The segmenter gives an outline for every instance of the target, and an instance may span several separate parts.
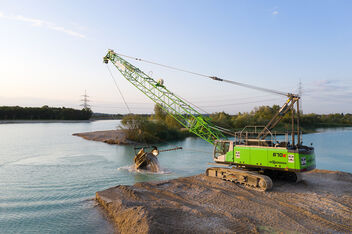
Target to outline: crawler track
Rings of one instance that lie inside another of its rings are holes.
[[[248,171],[230,168],[216,167],[210,167],[212,168],[207,168],[206,173],[207,176],[219,178],[224,180],[231,181],[235,183],[240,184],[255,190],[260,191],[266,191],[271,189],[273,185],[272,180],[268,176],[260,174],[256,172],[252,171]]]

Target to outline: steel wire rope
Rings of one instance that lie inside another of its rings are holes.
[[[144,62],[156,65],[170,69],[179,71],[199,76],[212,79],[217,81],[221,81],[239,86],[240,86],[253,89],[262,91],[276,94],[285,96],[289,96],[292,94],[288,93],[282,92],[275,90],[266,88],[258,87],[256,86],[243,83],[225,79],[220,78],[215,76],[211,76],[183,69],[167,65],[162,64],[147,60],[135,57],[117,53],[117,55],[143,62]],[[201,108],[191,103],[189,104],[191,104],[199,109],[203,111],[205,111]],[[225,132],[224,130],[218,129],[219,130],[223,132]],[[214,129],[219,126],[215,126]]]
[[[211,102],[220,102],[233,101],[234,96],[233,95],[232,93],[232,98],[224,99],[217,99],[211,98],[210,100],[208,96],[207,98],[209,99],[203,98],[197,98],[193,99],[193,101],[198,103]],[[273,96],[275,94],[267,94],[265,95],[249,97],[246,97],[238,98],[236,96],[236,100],[242,100],[255,99],[265,97]]]
[[[124,97],[119,87],[118,86],[116,81],[112,73],[110,68],[109,67],[107,63],[106,66],[110,74],[112,79],[113,79],[114,83],[122,98],[124,103],[125,104],[129,114],[130,113],[131,113],[129,106],[127,104],[127,102],[126,102]]]
[[[156,65],[175,70],[199,76],[210,78],[214,80],[222,81],[236,85],[240,86],[254,89],[263,91],[277,94],[287,96],[290,94],[282,92],[276,90],[259,87],[247,84],[229,80],[224,79],[199,73],[194,72],[187,70],[167,65],[162,64],[155,62],[127,55],[118,53],[116,54],[122,56],[139,61],[148,63]],[[194,106],[208,114],[208,112],[196,105],[192,103],[191,104]],[[183,98],[180,99],[182,99],[190,103],[189,101]],[[246,103],[237,103],[240,104],[248,104]],[[226,106],[233,105],[231,104],[227,104]],[[255,103],[253,102],[247,102],[250,103]]]
[[[213,105],[207,106],[209,105],[203,105],[199,106],[193,103],[192,103],[188,100],[179,96],[174,93],[172,93],[176,96],[181,99],[185,101],[202,111],[206,114],[212,114],[203,108],[215,107],[224,106],[233,106],[247,104],[256,103],[266,101],[273,101],[278,100],[273,98],[274,99],[257,100],[248,102],[244,102],[225,104],[217,105]],[[105,106],[95,105],[95,107],[106,108],[116,108],[121,109],[125,107],[111,106]],[[133,109],[149,109],[152,107],[136,107]],[[137,104],[146,104],[144,103],[134,103]],[[116,103],[119,104],[123,104],[121,103]],[[152,104],[154,103],[150,103],[148,104]]]
[[[228,101],[233,100],[233,93],[225,95],[223,94],[220,96],[214,96],[212,95],[213,99],[212,97],[210,101],[209,98],[209,96],[205,97],[200,97],[192,98],[193,101],[198,103],[201,102],[217,102]],[[252,96],[248,97],[244,97],[240,98],[236,97],[236,100],[247,99],[259,98],[272,96],[276,94],[265,94],[267,95]],[[288,89],[292,87],[293,86],[284,86],[286,87],[281,87],[281,89]],[[297,91],[299,97],[301,97],[301,94]],[[220,97],[222,99],[217,99]],[[231,99],[229,99],[228,98],[230,98],[231,96]],[[227,98],[228,99],[225,99],[223,98]]]
[[[214,124],[214,126],[208,126],[211,128],[227,134],[234,136],[234,135],[231,131],[231,130],[218,126]],[[211,114],[209,113],[205,110],[194,104],[183,98],[178,96],[175,93],[175,95],[185,101],[190,103],[191,104],[195,107],[209,115]]]
[[[210,128],[220,131],[229,135],[235,136],[234,135],[231,131],[231,130],[224,128],[220,126],[218,126],[214,124],[214,126],[209,126]],[[172,93],[176,96],[181,99],[185,101],[202,111],[209,115],[211,114],[209,113],[205,110],[194,104],[183,98],[179,96],[174,93]]]
[[[230,135],[234,136],[234,135],[231,131],[231,130],[218,126],[214,124],[214,126],[208,126],[211,128],[227,134]],[[194,104],[183,98],[179,96],[174,93],[172,93],[176,96],[181,99],[185,101],[202,111],[209,115],[211,114],[209,113],[205,110]]]
[[[170,142],[160,138],[156,136],[151,136],[155,139],[159,141],[157,142],[162,142],[158,144],[154,143],[147,143],[144,137],[144,142],[141,142],[133,144],[134,145],[134,149],[148,148],[152,148],[157,145],[161,144],[161,147],[163,147],[162,143],[163,144],[169,145],[174,148],[180,148],[178,149],[183,150],[184,148],[170,143]]]
[[[165,65],[149,61],[140,59],[125,55],[119,54],[118,55],[134,59],[140,61],[142,61],[157,65],[172,69],[177,70],[184,72],[185,72],[200,76],[208,77],[210,77],[202,74],[189,71]],[[116,87],[120,93],[121,96],[129,112],[131,113],[131,112],[123,96],[121,91],[118,86],[114,77],[110,69],[107,64],[107,67],[112,78],[114,82]],[[191,104],[201,110],[207,113],[206,111],[189,102]],[[187,103],[188,101],[182,98],[175,94],[174,95],[181,99],[185,100]],[[211,128],[217,129],[218,126],[214,127]],[[224,132],[224,130],[220,130],[221,126],[218,130]],[[165,141],[161,139],[160,139],[158,140]],[[223,127],[222,129],[224,129]],[[145,142],[146,144],[146,141]]]
[[[266,101],[274,101],[278,99],[266,99],[264,100],[256,101],[246,102],[236,103],[226,104],[218,105],[206,106],[202,106],[203,108],[206,107],[213,107],[226,106],[239,105],[248,104],[261,102]]]
[[[182,150],[187,151],[193,152],[197,152],[198,154],[198,152],[203,153],[207,153],[211,154],[212,152],[213,151],[208,151],[196,150],[189,148],[182,148]]]
[[[118,53],[116,54],[118,55],[139,61],[148,63],[152,64],[171,69],[195,75],[212,79],[217,81],[221,81],[239,86],[259,90],[261,91],[273,93],[285,96],[287,96],[290,94],[288,93],[282,92],[275,90],[266,88],[258,87],[256,86],[243,83],[225,79],[214,76],[211,76],[183,69],[171,66],[158,63],[151,61],[122,54]]]
[[[207,114],[211,114],[209,113],[205,110],[194,104],[184,98],[183,98],[180,96],[174,93],[173,92],[174,95],[187,103],[191,104],[192,105],[202,111],[206,113]]]
[[[166,146],[168,145],[175,148],[181,148],[180,150],[186,151],[197,152],[207,153],[211,153],[211,151],[194,150],[194,149],[182,147],[177,145],[171,144],[170,142],[159,138],[160,143],[161,141],[161,146],[159,147],[165,147],[166,144]],[[148,143],[150,144],[145,143],[145,148],[151,148],[155,145],[159,145],[157,144],[152,144]],[[137,145],[139,144],[134,144]],[[159,149],[162,150],[164,149]],[[164,143],[164,146],[163,145]]]

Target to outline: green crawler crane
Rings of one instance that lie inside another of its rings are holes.
[[[156,81],[136,67],[129,63],[113,50],[109,50],[104,59],[104,63],[111,62],[121,73],[126,79],[149,98],[163,109],[182,125],[190,131],[215,146],[213,156],[215,164],[220,166],[215,167],[211,167],[206,170],[206,174],[209,176],[231,181],[247,186],[260,191],[265,191],[272,188],[272,177],[279,177],[294,181],[299,181],[301,172],[309,171],[315,168],[315,159],[314,148],[302,145],[299,124],[299,96],[292,94],[258,87],[233,81],[227,80],[212,76],[207,76],[196,73],[192,73],[210,78],[216,81],[223,81],[232,84],[287,96],[289,98],[266,126],[250,126],[246,127],[240,132],[231,133],[215,125],[207,118],[203,116],[189,103],[168,90],[163,83],[163,80]],[[277,139],[277,135],[272,132],[273,129],[288,112],[291,112],[292,120],[291,143],[286,132],[285,139],[280,142]],[[229,134],[234,136],[234,140],[227,140],[223,133]],[[144,61],[141,59],[126,56],[137,60]],[[294,110],[295,104],[297,108],[296,115]],[[175,69],[169,66],[165,67]],[[180,69],[176,69],[186,72],[188,72]]]

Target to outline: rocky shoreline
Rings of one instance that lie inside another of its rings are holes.
[[[256,233],[269,232],[290,232],[319,233],[352,232],[352,174],[338,171],[314,170],[314,171],[303,174],[303,182],[293,184],[281,181],[274,181],[274,188],[268,192],[259,192],[245,188],[230,182],[208,177],[203,174],[199,175],[158,182],[149,182],[137,183],[132,186],[120,185],[96,193],[96,200],[111,218],[116,225],[117,231],[123,233],[187,233],[191,232],[198,233],[223,233],[246,232]]]

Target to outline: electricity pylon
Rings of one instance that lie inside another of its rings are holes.
[[[90,105],[88,103],[91,101],[87,98],[89,97],[87,94],[86,89],[84,95],[80,95],[83,97],[81,100],[83,103],[79,106],[83,106],[83,109],[90,109]]]

